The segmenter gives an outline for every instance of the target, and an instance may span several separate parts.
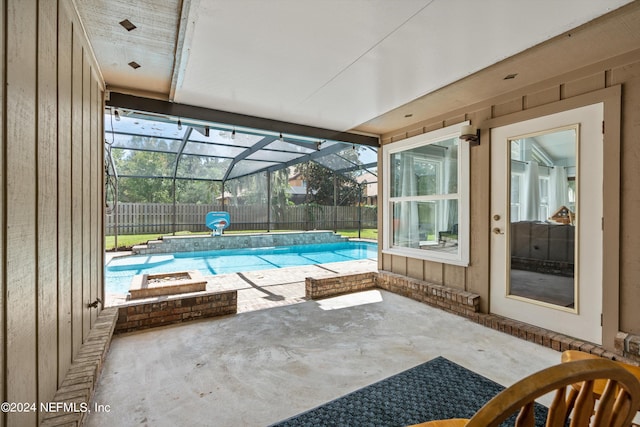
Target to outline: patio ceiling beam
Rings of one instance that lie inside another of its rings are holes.
[[[233,126],[253,128],[272,132],[276,134],[289,134],[326,140],[331,140],[370,146],[380,147],[379,137],[334,130],[240,114],[207,108],[136,96],[111,91],[106,102],[107,106],[176,117],[187,118],[209,122],[222,123]]]

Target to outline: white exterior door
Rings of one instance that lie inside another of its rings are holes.
[[[603,104],[589,106],[491,129],[491,263],[490,312],[598,344],[602,343],[601,315],[602,311],[603,209]]]

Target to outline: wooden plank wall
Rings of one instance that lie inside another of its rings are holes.
[[[4,66],[0,68],[0,252],[0,336],[3,347],[0,352],[1,401],[38,403],[50,401],[59,386],[98,313],[86,305],[102,295],[103,244],[102,161],[102,119],[104,88],[70,0],[0,0],[0,45]],[[37,425],[41,417],[38,412],[0,414],[0,425]]]
[[[82,324],[83,308],[83,285],[82,266],[83,242],[82,233],[83,229],[82,194],[83,171],[82,142],[83,138],[82,127],[83,113],[82,90],[82,46],[80,36],[72,30],[72,61],[71,65],[72,83],[71,108],[72,112],[71,123],[71,162],[72,166],[71,187],[71,206],[72,228],[71,232],[72,250],[71,258],[72,286],[71,328],[72,332],[72,354],[76,354],[82,341],[83,331]]]
[[[59,236],[68,236],[63,239],[58,239],[58,257],[63,262],[58,262],[58,340],[62,343],[72,343],[72,337],[72,282],[72,253],[72,150],[72,72],[72,49],[67,48],[72,45],[72,25],[70,21],[65,19],[59,19],[58,26],[58,139],[58,230]],[[62,381],[72,356],[72,346],[67,344],[58,346],[58,384]]]
[[[37,154],[36,149],[37,97],[36,93],[37,37],[37,2],[33,0],[7,0],[6,19],[6,71],[5,126],[6,156],[4,169],[6,176],[5,200],[6,220],[6,270],[5,274],[6,360],[6,400],[10,402],[37,402],[38,395],[37,330],[37,289],[36,204],[37,192],[36,188]],[[15,414],[5,414],[9,424],[35,425],[36,414],[24,414],[18,421]]]
[[[50,354],[57,355],[57,288],[58,278],[57,239],[53,238],[57,233],[57,137],[57,50],[57,2],[39,1],[38,5],[37,84],[37,137],[36,141],[37,185],[37,210],[36,227],[38,267],[37,276],[38,297],[37,306],[37,326],[38,372],[43,374],[38,377],[38,396],[46,396],[53,395],[57,388],[57,357],[49,357]]]
[[[6,344],[5,332],[6,328],[4,312],[5,313],[6,279],[6,253],[5,249],[6,243],[6,219],[4,206],[6,182],[6,174],[1,172],[0,173],[0,315],[0,342],[3,346],[0,352],[0,380],[3,386],[0,389],[0,401],[6,401],[6,385],[5,364],[5,350]],[[0,171],[6,171],[6,138],[3,130],[5,121],[5,71],[4,60],[6,57],[4,31],[0,31],[0,53],[3,59],[3,64],[0,68],[0,101]],[[0,0],[0,22],[2,22],[4,29],[5,18],[6,0]],[[0,420],[0,425],[5,426],[4,420]]]

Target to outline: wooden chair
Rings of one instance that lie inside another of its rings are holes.
[[[604,359],[591,359],[564,363],[542,370],[523,379],[504,390],[487,403],[469,420],[457,419],[426,422],[412,427],[496,427],[519,410],[515,427],[531,427],[535,426],[534,400],[555,390],[556,394],[549,408],[546,421],[546,427],[564,426],[567,418],[571,416],[570,427],[628,427],[640,406],[640,381],[631,373],[615,362]],[[605,380],[607,384],[596,407],[593,391],[596,380]],[[572,409],[566,393],[573,389],[572,384],[582,383]]]
[[[600,356],[576,350],[565,350],[561,356],[561,362],[566,363],[579,360],[598,359],[602,359]],[[593,388],[593,393],[596,400],[600,399],[606,387],[606,380],[595,380]],[[577,397],[581,387],[581,383],[574,383],[569,393],[568,402],[569,407],[571,408]],[[616,363],[633,374],[636,378],[640,380],[640,367],[616,361]]]

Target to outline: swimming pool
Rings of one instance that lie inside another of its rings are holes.
[[[377,258],[377,244],[357,241],[335,243],[238,249],[226,249],[213,251],[187,252],[169,254],[139,255],[112,258],[105,266],[105,286],[107,294],[127,294],[134,275],[197,270],[206,276],[230,273],[298,266]]]

